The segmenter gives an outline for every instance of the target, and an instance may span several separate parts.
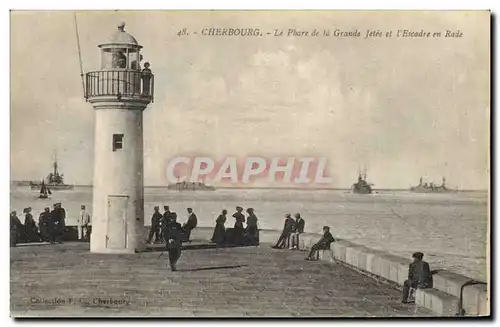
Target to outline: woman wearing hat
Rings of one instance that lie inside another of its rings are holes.
[[[232,215],[235,219],[234,229],[233,240],[233,244],[237,245],[241,245],[242,244],[245,230],[243,224],[245,221],[245,217],[243,213],[242,214],[243,208],[239,206],[237,206],[236,209],[237,212]]]
[[[226,214],[227,216],[227,210],[224,209],[221,214],[220,214],[216,220],[216,224],[211,240],[213,243],[220,244],[224,243],[225,239],[225,224],[227,219]]]

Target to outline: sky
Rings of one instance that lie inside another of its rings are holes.
[[[85,72],[98,70],[100,57],[97,45],[107,41],[122,21],[126,22],[125,30],[133,35],[143,47],[142,54],[155,75],[155,101],[144,111],[144,169],[146,185],[166,185],[165,169],[170,159],[184,155],[217,158],[259,156],[264,158],[283,157],[324,157],[328,159],[327,174],[332,180],[331,187],[349,187],[355,181],[359,169],[367,168],[368,180],[380,188],[406,188],[416,184],[421,176],[427,181],[439,182],[445,176],[449,186],[464,189],[487,189],[489,184],[490,88],[490,12],[379,12],[305,11],[301,12],[163,11],[98,11],[77,13],[83,67]],[[49,173],[55,150],[67,183],[91,184],[93,175],[94,113],[91,105],[83,98],[73,12],[13,12],[11,17],[11,180],[39,179]],[[360,31],[360,38],[310,37],[232,37],[199,35],[201,29],[210,27],[233,28],[259,28],[264,34],[275,29],[324,30]],[[461,31],[461,38],[392,38],[363,39],[367,29],[385,31],[403,29],[415,31]],[[198,35],[177,35],[184,28]],[[263,179],[251,185],[269,187]]]

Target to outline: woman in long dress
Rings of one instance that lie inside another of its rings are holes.
[[[214,243],[221,244],[225,241],[225,223],[227,219],[226,214],[227,216],[227,210],[223,210],[216,220],[216,224],[211,241]]]
[[[242,212],[243,208],[237,205],[236,210],[237,212],[234,213],[233,216],[235,219],[235,221],[233,233],[233,239],[232,243],[235,245],[240,245],[243,243],[244,237],[245,229],[243,224],[245,223],[245,216]]]
[[[254,208],[248,208],[246,212],[250,215],[247,218],[246,239],[248,245],[258,245],[259,241],[258,240],[258,220],[254,212]]]

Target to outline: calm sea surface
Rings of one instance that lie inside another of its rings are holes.
[[[227,209],[231,215],[237,205],[254,208],[262,229],[282,229],[285,213],[300,212],[305,219],[307,232],[320,232],[323,225],[331,226],[333,235],[372,248],[385,251],[397,255],[410,258],[412,252],[420,251],[425,253],[425,259],[432,264],[431,269],[447,269],[473,277],[485,280],[487,275],[486,259],[487,255],[488,197],[487,192],[462,192],[450,194],[417,194],[401,191],[381,191],[377,194],[367,195],[350,194],[346,191],[329,191],[275,190],[249,189],[245,190],[225,189],[214,191],[179,192],[158,188],[146,188],[145,193],[146,224],[149,224],[154,205],[169,205],[172,211],[177,211],[180,223],[187,219],[186,207],[192,207],[198,217],[199,226],[214,226],[214,221],[222,209]],[[85,204],[92,213],[92,187],[77,187],[71,191],[54,191],[52,200],[37,200],[38,191],[30,191],[27,187],[12,187],[11,192],[11,209],[20,212],[27,206],[33,207],[35,219],[44,208],[55,202],[62,202],[67,212],[67,224],[75,224],[80,205]],[[232,219],[228,219],[226,226],[233,225]]]

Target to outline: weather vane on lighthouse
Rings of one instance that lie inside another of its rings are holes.
[[[154,77],[146,61],[142,70],[140,63],[142,59],[140,52],[142,47],[133,36],[125,31],[125,23],[120,23],[117,30],[107,42],[99,45],[101,56],[101,70],[85,73],[85,97],[92,105],[95,111],[95,138],[93,196],[93,216],[90,252],[107,253],[134,253],[145,249],[145,241],[142,235],[144,224],[143,133],[143,112],[149,103],[153,102]]]

